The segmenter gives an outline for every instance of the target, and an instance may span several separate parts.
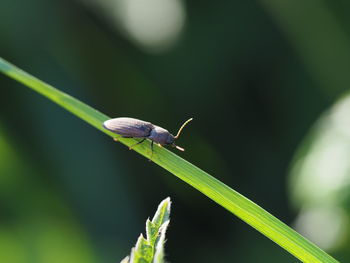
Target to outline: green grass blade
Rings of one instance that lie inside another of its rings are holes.
[[[202,170],[173,153],[162,147],[155,146],[152,161],[162,167],[189,184],[220,205],[259,231],[299,259],[304,262],[316,263],[321,262],[325,263],[334,262],[338,262],[325,252],[293,230],[259,206]],[[95,110],[89,106],[41,81],[2,59],[0,57],[0,71],[50,99],[101,131],[113,137],[116,135],[102,128],[102,122],[109,118],[109,117]],[[146,143],[141,144],[133,149],[145,157],[150,158],[150,141]],[[120,138],[120,142],[126,145],[134,144],[137,140]]]

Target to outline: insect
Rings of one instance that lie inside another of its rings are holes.
[[[184,151],[184,148],[175,145],[175,141],[179,136],[184,127],[191,121],[194,119],[192,118],[188,119],[180,128],[176,136],[174,136],[167,130],[151,123],[133,118],[123,117],[108,120],[103,123],[103,127],[108,130],[120,135],[124,138],[141,138],[143,139],[128,148],[131,149],[135,146],[143,142],[147,139],[151,139],[151,144],[152,156],[153,154],[153,144],[156,143],[160,146],[169,145],[174,147],[181,151]],[[119,139],[114,138],[115,142]]]

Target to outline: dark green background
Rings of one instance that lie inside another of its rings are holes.
[[[106,19],[103,12],[80,1],[36,0],[2,0],[0,10],[0,55],[26,71],[113,117],[128,116],[150,121],[175,133],[184,120],[194,116],[194,121],[186,128],[177,143],[187,151],[179,154],[257,203],[287,224],[292,222],[298,211],[291,208],[287,187],[287,175],[292,158],[312,125],[350,86],[349,3],[345,1],[281,1],[273,0],[251,1],[185,1],[186,21],[181,37],[174,47],[161,53],[147,53],[131,42]],[[159,202],[169,195],[173,201],[171,221],[166,248],[167,259],[171,262],[298,262],[294,257],[197,191],[154,164],[106,136],[51,102],[5,76],[0,77],[0,262],[16,263],[25,262],[118,262],[129,253],[140,232],[144,232],[145,220],[154,213]],[[339,259],[347,259],[350,253],[340,249],[331,253]]]

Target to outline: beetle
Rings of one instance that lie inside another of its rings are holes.
[[[133,118],[125,117],[118,118],[110,119],[103,123],[103,127],[108,130],[112,132],[120,135],[124,138],[142,138],[142,140],[133,145],[129,146],[129,151],[135,146],[142,143],[147,139],[151,139],[151,144],[152,156],[153,154],[153,144],[156,143],[160,146],[169,145],[181,151],[184,151],[184,148],[175,145],[175,141],[179,136],[184,127],[191,121],[194,119],[192,118],[188,119],[180,128],[176,136],[174,136],[167,130],[161,127],[148,122]],[[114,138],[115,142],[119,139]]]

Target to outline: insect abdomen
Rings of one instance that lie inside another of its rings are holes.
[[[136,119],[132,118],[129,118],[124,117],[120,118],[117,118],[108,120],[104,122],[103,127],[115,133],[125,137],[148,137],[154,127],[151,123]]]

